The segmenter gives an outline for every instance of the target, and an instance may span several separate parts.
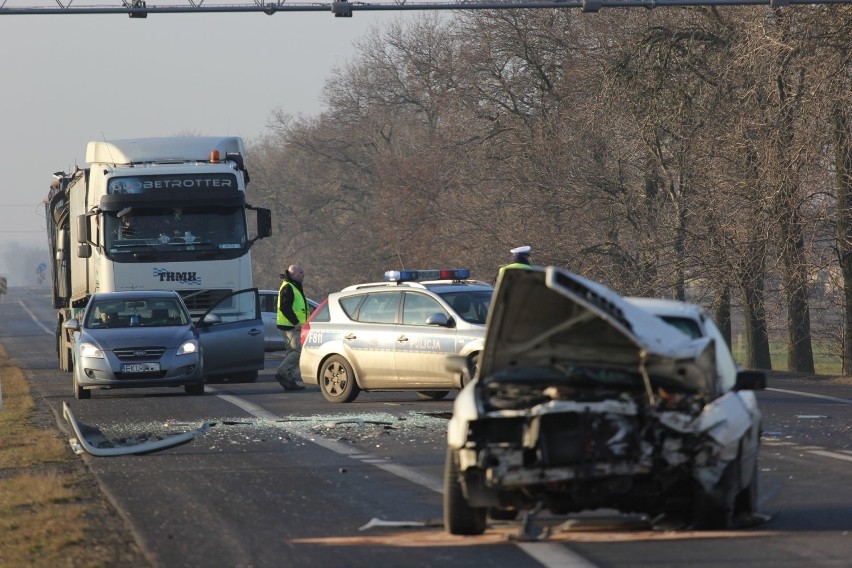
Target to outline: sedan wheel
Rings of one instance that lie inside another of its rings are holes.
[[[352,401],[356,398],[360,391],[360,387],[357,385],[354,372],[348,362],[342,357],[338,355],[334,355],[327,359],[323,364],[320,371],[319,384],[324,397],[329,401],[335,403],[347,403]]]
[[[74,398],[80,400],[87,399],[91,399],[91,391],[83,388],[79,384],[77,378],[77,370],[76,369],[72,371],[73,383]]]

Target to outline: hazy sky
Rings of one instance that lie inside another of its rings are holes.
[[[330,12],[259,14],[150,14],[147,19],[131,19],[124,15],[0,15],[0,169],[3,181],[0,191],[0,250],[13,241],[46,246],[42,201],[48,193],[52,172],[84,166],[86,143],[91,140],[167,136],[188,133],[203,135],[238,135],[250,140],[263,134],[271,112],[278,108],[292,114],[315,114],[321,109],[319,94],[333,67],[344,65],[352,57],[352,42],[372,28],[405,16],[409,13],[361,11],[348,18],[335,18]],[[7,5],[47,5],[53,2],[8,0]]]

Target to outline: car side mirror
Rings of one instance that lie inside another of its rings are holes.
[[[80,325],[79,320],[75,319],[70,319],[63,323],[63,328],[70,331],[75,331],[75,332],[80,330]]]
[[[454,322],[455,321],[448,317],[445,313],[437,312],[428,317],[426,321],[426,325],[432,325],[446,327],[452,327]]]
[[[208,326],[217,324],[222,323],[222,318],[218,314],[210,313],[205,315],[202,321],[203,325]]]
[[[764,371],[754,370],[740,370],[737,374],[734,390],[762,390],[766,388],[767,382],[767,376]]]

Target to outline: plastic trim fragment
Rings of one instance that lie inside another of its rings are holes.
[[[109,448],[98,448],[89,443],[83,435],[77,422],[67,403],[63,401],[63,416],[71,427],[76,437],[68,440],[74,453],[80,454],[84,451],[94,456],[103,457],[149,453],[188,442],[198,435],[209,431],[210,423],[204,423],[200,428],[158,440],[126,446]]]

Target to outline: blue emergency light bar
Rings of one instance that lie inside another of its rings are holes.
[[[386,271],[384,276],[386,281],[393,282],[402,282],[424,280],[464,280],[469,278],[470,274],[470,269],[443,269],[441,270],[413,270],[391,271]]]

